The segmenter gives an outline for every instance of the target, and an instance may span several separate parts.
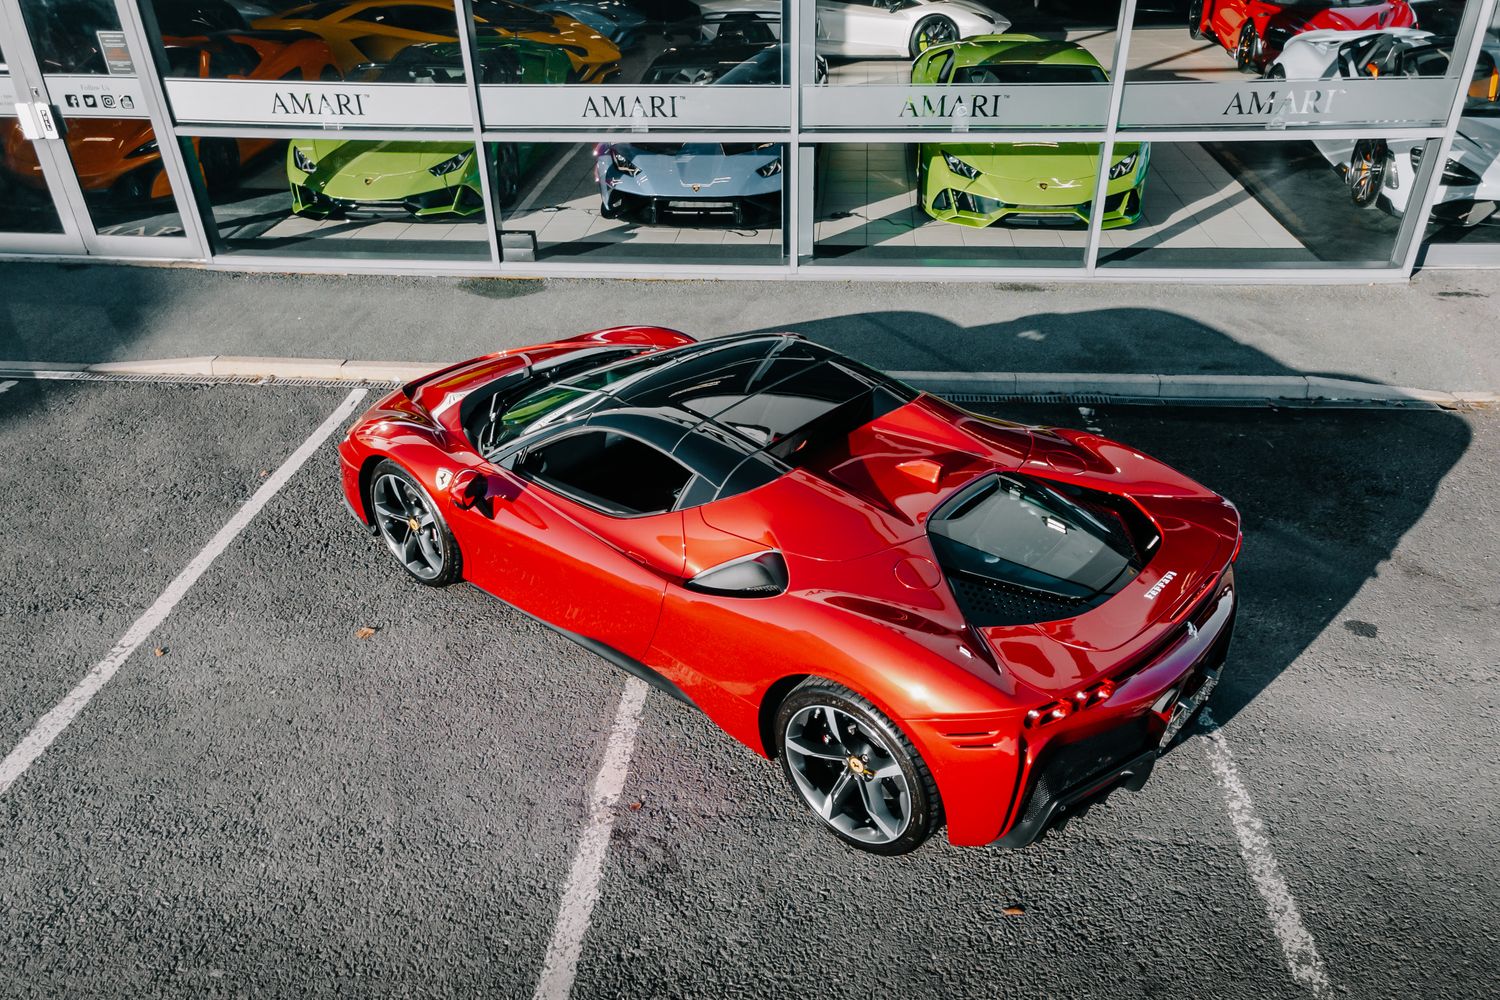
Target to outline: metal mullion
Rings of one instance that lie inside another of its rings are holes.
[[[1113,77],[1104,137],[1099,147],[1098,167],[1094,195],[1090,208],[1088,233],[1083,263],[1084,274],[1095,275],[1102,231],[1102,210],[1105,200],[1126,80],[1125,64],[1128,59],[1137,0],[1125,0],[1122,6],[1112,68]]]
[[[157,139],[158,153],[172,188],[173,198],[183,222],[189,249],[205,260],[211,255],[213,247],[203,220],[194,180],[188,169],[179,143],[162,140],[175,134],[162,82],[161,69],[154,57],[155,51],[136,0],[115,0],[115,7],[140,86],[153,131]]]
[[[503,269],[503,258],[498,232],[502,224],[501,207],[496,201],[492,190],[489,152],[482,138],[482,107],[480,93],[480,74],[476,71],[477,61],[475,57],[477,46],[471,0],[455,0],[456,14],[459,19],[458,36],[466,80],[465,90],[468,95],[471,115],[471,134],[480,176],[481,192],[485,207],[486,227],[492,262],[497,271]]]
[[[1462,73],[1457,77],[1454,97],[1439,144],[1436,156],[1426,156],[1415,181],[1419,185],[1426,182],[1417,212],[1412,212],[1409,205],[1403,224],[1403,232],[1398,235],[1398,248],[1403,237],[1406,241],[1401,267],[1402,273],[1409,277],[1416,265],[1441,183],[1441,176],[1451,150],[1453,138],[1460,122],[1474,68],[1494,17],[1497,0],[1480,0],[1479,9],[1471,28],[1470,44],[1464,60]]]
[[[783,0],[782,17],[788,50],[791,55],[788,77],[788,126],[791,134],[783,146],[783,250],[790,268],[794,271],[799,267],[801,218],[804,209],[801,196],[801,144],[798,138],[801,122],[801,93],[804,63],[802,44],[804,11],[815,0]],[[805,211],[814,210],[810,204]]]

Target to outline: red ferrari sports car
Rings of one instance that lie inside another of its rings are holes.
[[[822,823],[850,845],[880,854],[906,853],[943,825],[955,845],[1031,843],[1057,814],[1118,783],[1139,787],[1160,752],[1209,695],[1225,661],[1237,605],[1232,565],[1241,545],[1238,511],[1225,499],[1138,451],[1091,434],[1033,427],[977,416],[794,335],[749,335],[702,342],[658,327],[624,327],[478,358],[437,372],[388,395],[358,421],[340,446],[344,493],[354,514],[423,585],[469,580],[703,713],[758,754],[779,758],[790,785]]]
[[[1294,0],[1288,3],[1274,3],[1263,0],[1191,0],[1188,13],[1189,31],[1193,39],[1212,38],[1234,55],[1238,68],[1260,73],[1280,52],[1287,40],[1295,34],[1318,29],[1364,31],[1416,26],[1416,15],[1406,0]]]

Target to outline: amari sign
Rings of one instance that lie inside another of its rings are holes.
[[[488,127],[527,129],[595,129],[643,131],[655,130],[787,128],[790,122],[789,90],[784,87],[752,86],[703,86],[645,87],[562,85],[490,85],[481,87],[481,103],[485,123]]]
[[[920,127],[959,131],[1005,128],[1030,129],[1103,127],[1106,120],[1109,98],[1108,84],[1044,84],[1024,86],[915,86],[881,84],[857,86],[818,86],[803,89],[804,124],[814,128],[880,129]]]
[[[1120,119],[1122,128],[1195,125],[1265,128],[1382,124],[1394,127],[1422,126],[1442,123],[1452,99],[1455,80],[1394,78],[1307,81],[1263,80],[1223,83],[1145,82],[1126,85]]]
[[[400,84],[362,84],[357,87],[340,83],[315,82],[167,79],[164,86],[176,117],[179,122],[224,125],[303,125],[339,129],[367,127],[468,128],[471,116],[465,87]]]

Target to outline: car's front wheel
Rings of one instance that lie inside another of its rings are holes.
[[[911,57],[915,58],[931,47],[957,41],[959,37],[957,26],[953,20],[943,15],[931,15],[921,20],[916,26],[911,37],[909,48]]]
[[[936,785],[923,759],[904,734],[865,698],[831,681],[810,677],[793,690],[779,707],[776,720],[777,752],[789,785],[825,827],[854,848],[882,855],[900,855],[914,850],[942,824],[942,809]]]
[[[1208,36],[1203,27],[1204,0],[1191,0],[1188,9],[1188,31],[1191,38],[1197,40],[1201,40]]]
[[[1263,56],[1263,45],[1260,37],[1252,24],[1247,22],[1242,29],[1235,50],[1235,57],[1238,68],[1245,71],[1259,71]]]
[[[1358,208],[1370,208],[1377,205],[1382,191],[1388,156],[1388,147],[1383,140],[1362,139],[1357,142],[1352,153],[1347,175],[1352,202]]]
[[[443,586],[456,582],[461,577],[461,558],[458,546],[434,500],[414,477],[402,467],[387,459],[380,462],[373,472],[370,493],[370,514],[374,518],[382,540],[404,570],[419,583],[429,586]]]

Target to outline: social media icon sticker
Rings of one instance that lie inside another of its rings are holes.
[[[88,108],[95,108],[97,105],[97,98],[93,95],[84,95],[83,98],[84,106]]]
[[[105,108],[112,108],[115,106],[116,100],[112,95],[103,95],[101,99],[102,106]]]
[[[65,103],[67,107],[76,108],[79,106],[79,97],[74,94],[65,95]]]

